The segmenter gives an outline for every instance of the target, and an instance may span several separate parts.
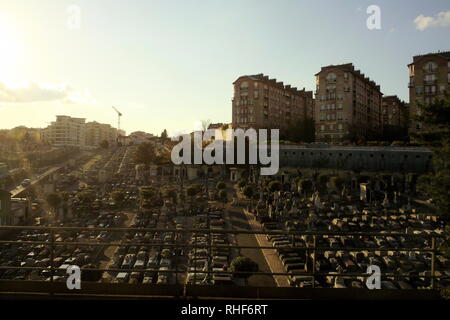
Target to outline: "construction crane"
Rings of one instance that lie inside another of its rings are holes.
[[[120,131],[120,120],[122,116],[122,113],[119,111],[113,106],[111,107],[117,112],[118,116],[118,131]]]

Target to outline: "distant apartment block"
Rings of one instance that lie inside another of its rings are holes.
[[[86,124],[86,146],[99,146],[104,140],[108,141],[109,145],[115,144],[117,140],[118,132],[116,128],[110,127],[112,125],[99,123],[94,121],[95,122],[90,122]]]
[[[105,139],[111,145],[115,144],[118,140],[118,135],[125,135],[125,132],[121,130],[119,131],[108,124],[104,124],[96,122],[90,122],[86,123],[84,118],[75,118],[68,116],[57,116],[56,121],[51,123],[48,127],[42,130],[42,139],[52,145],[59,147],[98,147]]]
[[[68,116],[58,115],[56,117],[56,121],[51,123],[48,127],[42,130],[42,136],[43,140],[54,146],[61,147],[65,146],[78,147],[84,147],[86,144],[86,126],[84,118],[75,118]]]
[[[408,65],[409,71],[409,89],[411,122],[410,127],[410,131],[413,133],[426,129],[421,122],[416,121],[415,117],[420,115],[420,110],[419,105],[425,105],[434,103],[445,91],[449,92],[450,78],[450,51],[445,52],[431,53],[423,55],[418,55],[413,57],[413,62]]]
[[[382,134],[380,114],[382,95],[379,85],[354,68],[352,63],[338,65],[333,65],[322,67],[320,72],[316,74],[315,120],[316,126],[316,140],[323,142],[337,142],[342,141],[352,135],[364,139],[369,140]]]
[[[239,77],[234,83],[234,96],[232,100],[232,128],[280,129],[280,135],[285,134],[290,126],[300,120],[307,118],[313,118],[313,95],[312,91],[299,90],[269,77],[262,74],[255,75],[247,75]]]
[[[406,103],[398,98],[395,94],[390,96],[384,96],[382,99],[381,118],[384,136],[398,136],[399,139],[407,135],[408,125],[408,117],[409,109]]]

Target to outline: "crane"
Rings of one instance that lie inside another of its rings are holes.
[[[120,131],[120,118],[123,116],[121,112],[117,110],[114,106],[111,107],[117,112],[118,116],[118,131]]]

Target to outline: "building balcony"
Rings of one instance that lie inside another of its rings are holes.
[[[435,79],[433,80],[426,80],[423,82],[427,85],[432,85],[437,83],[437,80]]]

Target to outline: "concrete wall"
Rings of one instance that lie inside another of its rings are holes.
[[[317,146],[311,147],[292,145],[280,145],[280,167],[289,167],[310,168],[315,167],[332,168],[346,170],[378,171],[421,172],[426,172],[430,168],[432,157],[432,153],[427,149],[422,148],[392,147],[357,147],[335,146]]]

